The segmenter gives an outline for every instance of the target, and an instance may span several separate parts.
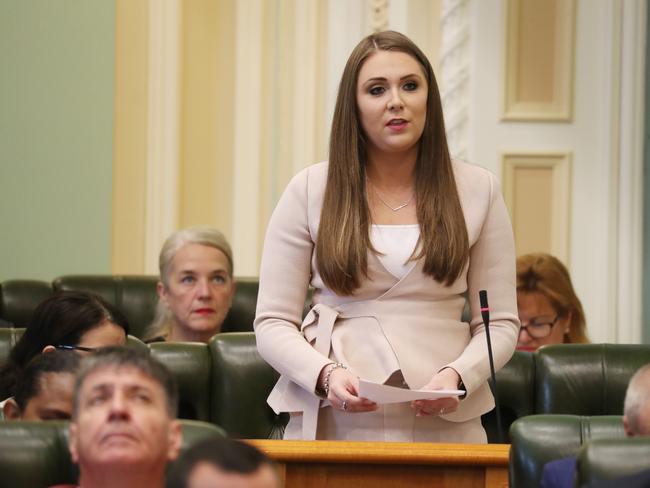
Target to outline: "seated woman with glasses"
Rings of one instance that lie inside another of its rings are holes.
[[[519,334],[517,350],[534,351],[542,345],[566,343],[589,343],[585,330],[585,318],[582,306],[573,288],[568,270],[556,257],[542,253],[522,255],[517,260],[517,300],[519,317],[522,325]]]
[[[6,362],[0,369],[0,400],[14,395],[18,378],[30,360],[39,354],[57,350],[68,350],[75,353],[88,354],[99,348],[117,345],[125,345],[128,332],[128,323],[119,311],[100,297],[89,293],[78,291],[63,291],[48,298],[37,306],[23,335],[12,349]]]

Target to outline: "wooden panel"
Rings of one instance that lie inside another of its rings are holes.
[[[535,252],[546,252],[554,255],[568,264],[569,254],[570,192],[570,153],[512,153],[503,155],[504,195],[512,219],[517,255]]]
[[[347,488],[420,486],[445,488],[476,487],[504,488],[508,486],[508,462],[509,446],[500,444],[480,445],[459,444],[346,442],[342,441],[290,441],[256,440],[252,442],[280,464],[280,475],[286,487],[318,487]]]
[[[540,120],[569,121],[572,116],[572,109],[575,14],[575,0],[507,0],[506,23],[504,106],[503,120]]]
[[[338,488],[342,487],[369,488],[381,487],[386,488],[418,487],[481,488],[485,486],[485,470],[481,468],[455,467],[433,468],[429,466],[397,465],[334,464],[308,463],[288,466],[285,483],[285,487]]]

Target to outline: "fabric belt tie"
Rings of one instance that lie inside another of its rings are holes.
[[[315,345],[315,349],[324,356],[329,357],[333,327],[340,312],[323,304],[316,304],[310,312],[318,316],[318,324]],[[318,415],[321,401],[319,397],[315,397],[311,403],[307,406],[303,412],[303,422],[302,426],[303,432],[303,439],[308,440],[314,440],[316,437]]]

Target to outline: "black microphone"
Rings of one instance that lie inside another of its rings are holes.
[[[498,398],[496,383],[496,378],[494,366],[489,326],[490,320],[487,294],[487,290],[479,290],[480,309],[484,324],[487,342],[489,362],[491,377],[491,381],[488,382],[490,386],[495,402],[495,406],[498,432],[500,442],[504,443],[502,431],[502,425],[500,408]]]

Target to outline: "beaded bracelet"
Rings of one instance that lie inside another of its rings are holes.
[[[336,362],[338,363],[330,363],[329,368],[326,374],[323,381],[323,389],[324,397],[327,398],[329,391],[329,385],[330,377],[333,371],[340,368],[344,369],[348,369],[344,364]]]

